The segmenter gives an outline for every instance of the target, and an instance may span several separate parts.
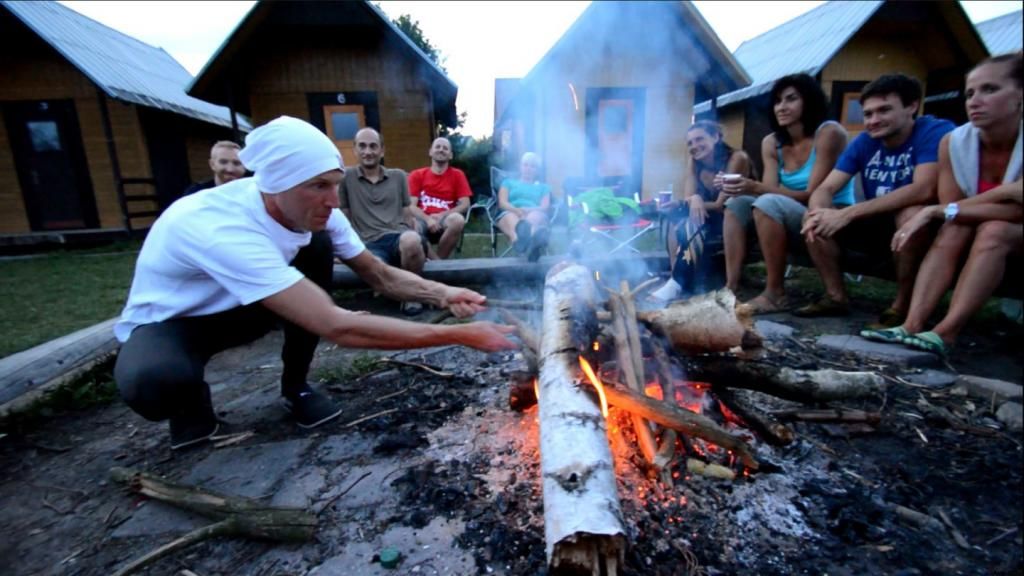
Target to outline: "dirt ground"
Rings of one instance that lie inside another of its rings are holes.
[[[321,345],[313,375],[346,409],[337,422],[312,432],[299,431],[276,404],[280,331],[257,342],[219,355],[207,369],[216,407],[234,431],[252,431],[255,435],[234,446],[172,453],[167,447],[167,424],[146,422],[120,403],[56,415],[44,423],[0,439],[0,551],[6,574],[109,574],[129,561],[206,522],[131,494],[108,477],[111,466],[128,467],[274,503],[302,506],[316,513],[321,524],[312,542],[286,544],[226,538],[199,544],[152,564],[147,574],[319,574],[545,574],[535,412],[513,413],[507,407],[507,381],[523,362],[515,353],[485,354],[455,348],[373,355]],[[797,442],[783,449],[754,441],[760,458],[775,464],[774,470],[728,483],[690,476],[681,463],[672,486],[647,479],[628,452],[616,451],[624,520],[630,542],[623,575],[737,574],[1020,574],[1024,566],[1021,437],[1001,431],[990,407],[945,388],[895,386],[884,397],[846,406],[881,411],[883,423],[869,430],[852,427],[796,424]],[[1021,327],[995,320],[970,326],[943,370],[1022,382]],[[818,334],[852,334],[880,312],[873,304],[857,307],[849,318],[811,321],[779,313],[768,318],[795,328],[794,340],[774,343],[775,351],[809,364],[858,362],[813,346]],[[397,306],[359,290],[346,294],[350,307],[397,315]],[[899,505],[940,519],[939,527],[910,526],[893,512]],[[409,366],[372,362],[376,358],[397,358],[438,367],[450,375],[440,376]],[[404,559],[396,570],[382,569],[377,553],[392,546]],[[963,418],[969,429],[955,429],[934,414],[935,406]],[[499,297],[516,299],[535,294],[536,286],[502,291]],[[754,296],[757,286],[749,286],[739,296]],[[765,399],[767,406],[784,407],[784,402]],[[896,374],[897,368],[872,365]]]

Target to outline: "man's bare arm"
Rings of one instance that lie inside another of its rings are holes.
[[[863,218],[878,214],[893,213],[910,206],[932,204],[936,203],[936,192],[938,173],[938,163],[924,163],[915,167],[911,183],[891,191],[886,194],[867,201],[855,204],[845,209],[849,212],[851,220]]]
[[[387,349],[417,348],[453,344],[468,346],[487,351],[508,349],[514,346],[506,337],[514,328],[486,322],[446,325],[425,324],[365,314],[360,314],[335,306],[329,295],[308,279],[303,279],[292,286],[263,300],[262,304],[272,312],[312,333],[345,347]]]

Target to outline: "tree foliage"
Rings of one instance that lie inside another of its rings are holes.
[[[438,123],[436,134],[447,138],[452,142],[453,156],[452,165],[465,171],[472,188],[476,190],[485,190],[489,185],[489,175],[490,157],[492,150],[492,139],[488,137],[478,140],[460,133],[467,121],[467,113],[464,111],[458,115],[456,125],[453,129]],[[443,71],[448,73],[444,64],[445,58],[424,34],[417,21],[406,13],[391,21]]]
[[[444,58],[438,49],[426,38],[417,21],[407,14],[402,14],[392,22],[444,72],[448,73],[444,65]]]

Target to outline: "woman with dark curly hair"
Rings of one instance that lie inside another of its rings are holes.
[[[753,313],[764,313],[784,310],[788,307],[783,282],[790,241],[802,242],[800,230],[810,194],[831,171],[847,143],[847,132],[838,122],[826,120],[827,100],[816,80],[808,74],[795,74],[778,79],[771,89],[772,113],[770,122],[773,131],[762,140],[761,151],[765,171],[760,182],[746,177],[723,182],[723,191],[732,197],[726,202],[724,225],[727,287],[735,292],[738,287],[747,248],[747,231],[752,220],[765,262],[767,279],[764,291],[744,305]],[[852,182],[837,194],[835,202],[839,204],[851,204],[855,201]]]

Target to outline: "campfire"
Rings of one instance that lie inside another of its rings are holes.
[[[647,284],[632,289],[624,280],[616,291],[602,284],[598,275],[579,265],[565,264],[550,271],[545,286],[540,335],[533,327],[505,311],[505,319],[517,327],[529,371],[513,376],[508,405],[519,411],[537,404],[547,562],[553,574],[618,575],[627,543],[616,476],[632,465],[642,474],[670,487],[683,469],[688,474],[730,480],[774,468],[756,455],[761,444],[784,445],[793,441],[793,432],[775,415],[763,411],[748,400],[741,389],[753,389],[790,400],[821,401],[862,397],[879,392],[884,380],[872,372],[808,371],[776,366],[757,358],[761,340],[748,319],[737,315],[734,296],[725,290],[701,296],[655,311],[637,311],[635,297]],[[819,418],[851,419],[859,415],[820,413]],[[685,499],[667,495],[667,504],[682,504]],[[683,522],[683,517],[670,515],[667,522]],[[643,500],[651,495],[641,492],[636,496]]]

